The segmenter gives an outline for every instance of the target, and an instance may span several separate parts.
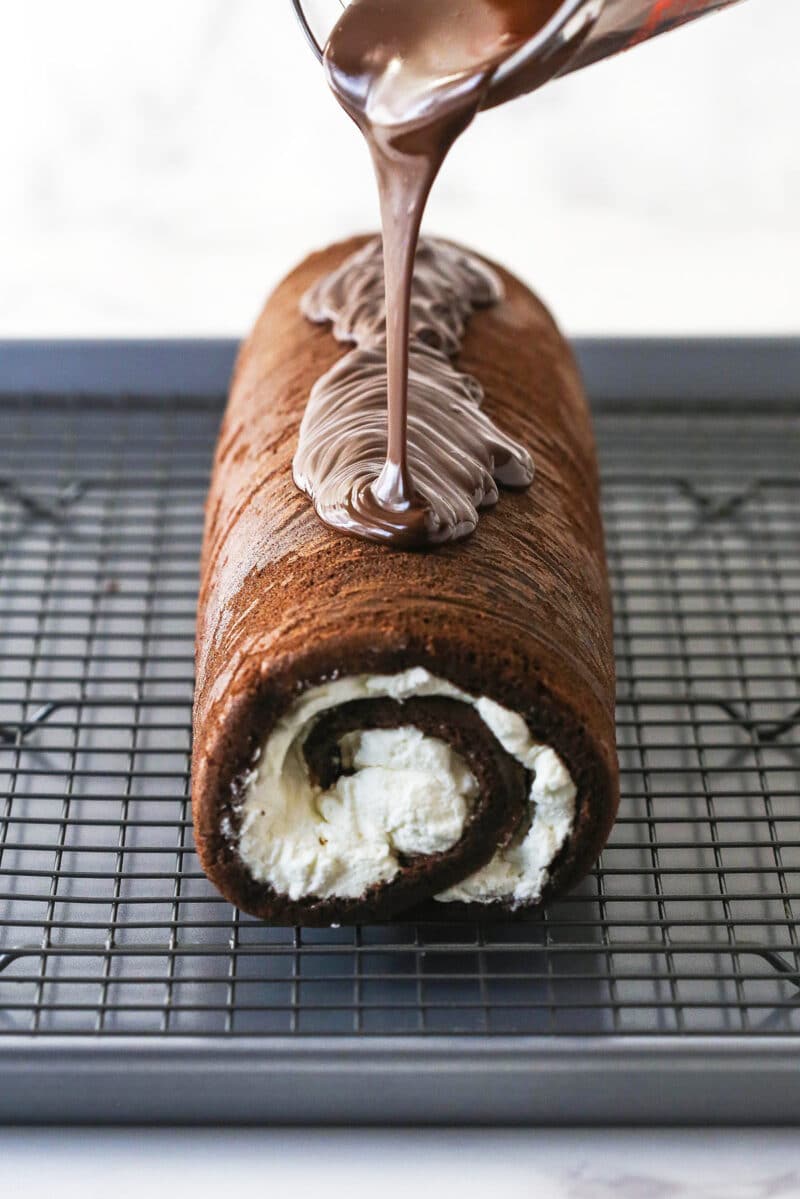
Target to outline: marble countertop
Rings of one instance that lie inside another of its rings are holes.
[[[337,108],[294,22],[288,0],[140,0],[134,7],[95,0],[28,0],[4,8],[0,52],[0,336],[240,335],[251,322],[266,292],[308,249],[376,224],[376,202],[366,154],[358,134]],[[800,144],[797,139],[799,0],[749,1],[480,118],[452,155],[431,199],[427,229],[471,243],[515,269],[542,292],[569,333],[800,333]]]
[[[326,1199],[409,1199],[422,1195],[463,1199],[726,1199],[795,1199],[800,1193],[800,1149],[797,1133],[786,1131],[523,1130],[502,1132],[483,1130],[401,1130],[119,1131],[87,1132],[58,1130],[0,1133],[3,1186],[27,1199],[93,1199],[113,1195],[115,1199],[163,1199],[247,1194],[285,1196],[324,1195]]]

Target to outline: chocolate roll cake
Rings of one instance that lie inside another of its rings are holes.
[[[441,513],[429,505],[432,548],[414,553],[349,533],[326,489],[322,523],[304,489],[320,504],[319,478],[336,472],[336,420],[322,437],[319,422],[330,421],[342,370],[371,371],[363,330],[368,297],[381,285],[379,246],[363,237],[308,257],[274,292],[239,356],[217,450],[207,508],[197,635],[197,686],[194,713],[193,808],[197,849],[208,878],[239,908],[275,923],[325,924],[386,918],[429,900],[443,913],[468,904],[473,914],[525,910],[576,883],[590,868],[608,837],[618,803],[610,601],[598,501],[597,463],[588,409],[570,349],[540,301],[512,275],[443,242],[422,245],[412,298],[412,374],[415,348],[461,397],[421,432],[410,396],[409,442],[412,467],[423,468],[451,424],[473,430],[453,448],[446,482],[452,541],[441,535]],[[374,440],[376,470],[386,435],[374,409],[361,434]],[[453,288],[454,271],[478,288],[469,305]],[[357,280],[362,300],[343,315],[341,297]],[[353,435],[352,416],[342,409],[342,431]]]

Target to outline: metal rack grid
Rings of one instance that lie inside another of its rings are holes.
[[[619,821],[599,866],[581,888],[535,919],[501,924],[394,924],[341,930],[269,929],[230,909],[203,878],[193,849],[188,790],[195,580],[204,494],[221,401],[18,397],[0,398],[0,1039],[21,1035],[282,1035],[515,1034],[671,1037],[788,1034],[800,1030],[800,956],[794,912],[800,900],[800,406],[780,401],[753,408],[714,404],[600,403],[595,414],[603,467],[606,533],[615,593],[622,798]]]

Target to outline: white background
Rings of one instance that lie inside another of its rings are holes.
[[[0,0],[0,335],[243,334],[268,290],[308,249],[376,224],[376,204],[365,149],[325,87],[321,72],[295,27],[288,0],[22,0]],[[540,290],[570,333],[800,332],[800,0],[747,0],[742,4],[480,118],[451,156],[431,202],[427,228],[467,242],[507,263]]]

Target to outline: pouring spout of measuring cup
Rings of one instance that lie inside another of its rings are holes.
[[[488,108],[535,89],[548,80],[571,72],[620,52],[709,13],[728,7],[742,0],[564,0],[533,38],[512,55],[496,71],[482,107]],[[313,52],[321,61],[327,38],[348,0],[291,0]]]

